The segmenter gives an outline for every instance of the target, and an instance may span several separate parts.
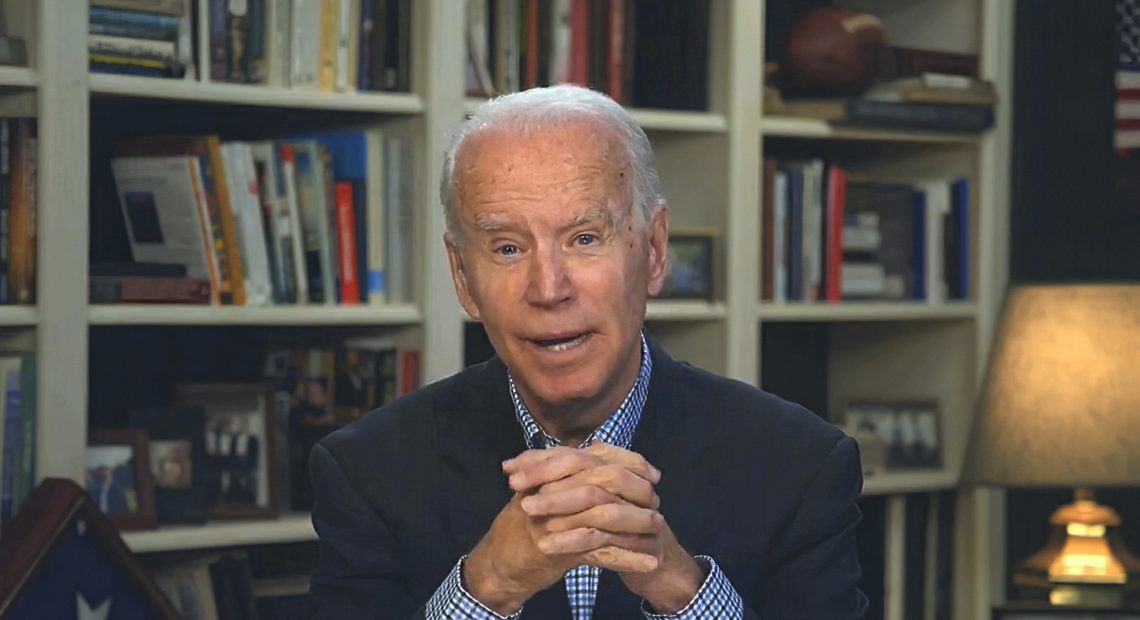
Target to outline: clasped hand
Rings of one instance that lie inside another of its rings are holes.
[[[627,587],[661,612],[674,612],[690,602],[703,578],[700,568],[679,545],[658,509],[661,504],[654,487],[662,474],[639,454],[607,444],[595,443],[583,450],[564,447],[527,451],[502,465],[515,496],[496,518],[487,534],[470,554],[463,568],[468,591],[479,601],[502,614],[515,612],[532,595],[561,579],[567,571],[584,564],[617,571]]]

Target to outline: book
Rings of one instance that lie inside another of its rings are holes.
[[[856,98],[852,99],[813,99],[789,100],[773,112],[780,115],[813,118],[838,123],[858,125],[872,125],[935,131],[981,131],[994,126],[993,108],[983,106],[901,101],[879,101]]]

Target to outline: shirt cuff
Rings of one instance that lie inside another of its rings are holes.
[[[693,556],[701,568],[707,571],[707,576],[692,601],[675,614],[654,614],[646,601],[642,602],[642,612],[648,620],[740,620],[743,615],[743,607],[741,598],[714,560],[707,556]]]
[[[425,607],[425,620],[516,620],[521,616],[522,608],[508,616],[503,616],[483,605],[467,592],[462,583],[462,566],[468,556],[463,556],[448,575],[427,603]]]

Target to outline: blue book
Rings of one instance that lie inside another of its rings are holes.
[[[22,441],[21,382],[20,358],[5,356],[3,360],[4,392],[4,437],[3,441],[2,490],[0,490],[0,525],[7,525],[13,515],[16,473],[20,460],[19,454]]]
[[[89,33],[143,39],[170,41],[178,41],[180,17],[173,15],[91,6],[89,10]]]

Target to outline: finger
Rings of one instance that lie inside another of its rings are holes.
[[[588,486],[598,487],[611,496],[621,498],[630,503],[655,510],[659,507],[660,501],[652,484],[619,465],[608,464],[582,471],[563,479],[548,483],[542,487],[537,496],[554,495],[579,487]],[[566,514],[565,511],[551,514]],[[590,499],[601,499],[592,495]]]
[[[535,464],[549,459],[563,452],[574,450],[575,449],[564,446],[556,446],[551,448],[541,449],[529,449],[524,451],[517,456],[506,460],[502,464],[504,473],[508,475],[521,468],[528,467]]]
[[[608,463],[619,465],[654,484],[660,482],[661,472],[644,458],[641,454],[599,441],[593,443],[584,450],[588,453],[597,456]]]
[[[575,514],[552,517],[546,520],[545,527],[550,532],[568,531],[580,528],[591,528],[614,534],[656,534],[664,523],[663,517],[655,511],[623,503],[610,503],[593,507]]]
[[[636,552],[616,546],[609,546],[587,552],[583,556],[584,563],[593,566],[618,572],[634,572],[645,573],[655,571],[660,565],[660,561],[655,555]]]
[[[623,501],[621,499],[598,486],[586,484],[560,488],[556,490],[551,490],[552,485],[561,484],[561,480],[544,486],[540,491],[528,495],[520,502],[524,511],[531,517],[538,517],[575,514],[596,506]]]
[[[525,453],[514,459],[510,466],[512,470],[509,474],[509,486],[516,491],[523,491],[571,476],[586,469],[605,464],[602,460],[581,450],[567,448],[561,449],[555,448],[541,452],[554,452],[545,458],[532,457],[529,453]]]
[[[635,553],[656,556],[656,552],[660,546],[654,535],[613,533],[591,528],[579,528],[560,532],[550,532],[537,538],[536,545],[543,554],[552,555],[582,554],[606,547],[619,547]]]

